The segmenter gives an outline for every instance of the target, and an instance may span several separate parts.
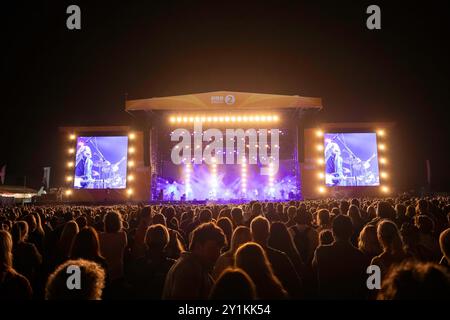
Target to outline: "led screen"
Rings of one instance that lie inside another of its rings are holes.
[[[74,188],[83,189],[121,189],[126,188],[127,166],[128,136],[79,136],[77,140],[74,175]]]
[[[324,151],[326,186],[346,186],[350,187],[361,186],[379,186],[379,174],[376,133],[326,133],[324,136]]]

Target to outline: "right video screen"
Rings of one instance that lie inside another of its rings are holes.
[[[326,185],[331,187],[336,186],[346,186],[350,187],[365,186],[380,186],[379,175],[376,133],[324,133],[324,152]]]

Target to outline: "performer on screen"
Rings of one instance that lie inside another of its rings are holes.
[[[343,181],[343,167],[342,165],[343,161],[340,148],[338,144],[334,142],[329,141],[325,148],[325,160],[326,182],[327,184],[336,185],[341,185]]]
[[[85,146],[80,147],[76,154],[75,177],[75,187],[87,188],[91,184],[92,178],[92,166],[93,168],[92,154],[91,150],[89,146],[83,145]]]

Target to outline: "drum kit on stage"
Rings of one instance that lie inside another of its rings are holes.
[[[99,169],[98,171],[94,170],[92,175],[94,179],[93,185],[94,184],[93,188],[98,189],[115,188],[119,188],[124,187],[125,183],[124,178],[120,175],[119,170],[119,166],[123,159],[116,164],[112,164],[106,160],[101,160],[94,162],[93,166]]]
[[[368,160],[364,161],[358,158],[352,157],[347,158],[343,160],[343,163],[348,165],[350,168],[344,167],[343,171],[345,178],[340,185],[349,186],[368,186],[377,184],[377,178],[371,168],[371,160],[377,156],[374,153]]]

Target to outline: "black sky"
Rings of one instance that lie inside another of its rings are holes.
[[[224,90],[287,94],[322,97],[324,108],[320,117],[325,121],[395,121],[398,144],[392,152],[399,170],[399,188],[417,188],[425,183],[425,159],[431,159],[433,190],[450,190],[449,149],[450,131],[446,114],[449,98],[449,65],[450,5],[448,1],[429,1],[425,2],[395,1],[197,1],[185,1],[43,1],[2,3],[2,100],[0,165],[7,163],[7,184],[21,184],[24,174],[33,188],[39,186],[43,165],[56,167],[58,159],[58,125],[81,125],[126,124],[132,120],[124,110],[124,97],[138,98]],[[66,6],[77,3],[82,9],[82,31],[66,30]],[[365,27],[366,9],[369,4],[378,4],[382,11],[382,30],[370,31]]]

